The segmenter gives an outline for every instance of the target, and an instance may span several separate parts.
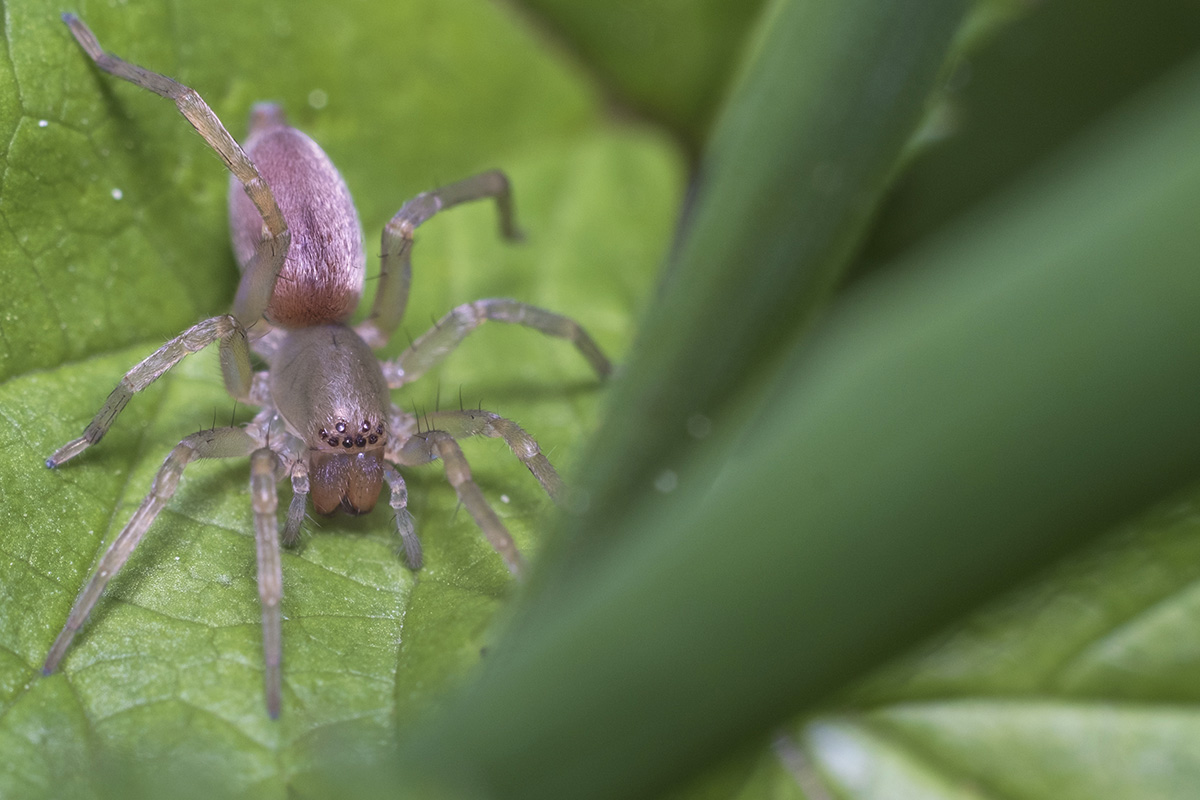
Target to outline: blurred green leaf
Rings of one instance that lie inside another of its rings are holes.
[[[479,784],[495,797],[648,796],[762,736],[790,711],[813,707],[872,667],[1079,542],[1200,474],[1200,333],[1193,310],[1200,304],[1200,229],[1194,223],[1200,197],[1199,61],[1143,97],[1022,186],[973,215],[835,308],[812,343],[792,350],[784,375],[728,458],[718,450],[719,465],[685,466],[666,498],[634,508],[619,537],[588,563],[547,563],[549,574],[474,683],[405,750],[411,765]],[[887,709],[880,718],[954,765],[969,762],[1017,796],[1093,796],[1102,783],[1132,797],[1144,760],[1113,760],[1131,742],[1149,754],[1173,739],[1192,740],[1190,715],[1063,708],[1061,703],[1005,708],[992,726],[986,703]],[[1166,754],[1180,769],[1155,781],[1152,797],[1191,783],[1194,760],[1183,744]],[[865,750],[856,774],[889,769],[890,753]],[[836,721],[812,733],[830,732],[826,762],[837,767]],[[1099,779],[1082,772],[1097,759],[1106,765]]]
[[[806,330],[823,310],[898,169],[938,87],[969,4],[955,0],[920,4],[863,0],[859,2],[780,2],[768,17],[754,55],[715,130],[699,174],[702,183],[654,305],[643,321],[624,379],[614,387],[609,411],[586,459],[585,487],[590,493],[590,509],[575,528],[585,533],[571,537],[572,561],[587,564],[596,549],[618,534],[621,519],[661,476],[676,474],[708,431],[726,432],[761,403],[760,384],[786,344]]]
[[[940,142],[926,150],[898,180],[865,247],[862,259],[869,265],[885,263],[1035,167],[1119,105],[1187,60],[1200,44],[1200,6],[1190,0],[1158,0],[1133,5],[1122,0],[1056,0],[1052,2],[1017,0],[989,0],[989,6],[1030,6],[1030,12],[1012,22],[983,47],[970,50],[957,65],[941,109],[946,119]]]
[[[1200,657],[1200,631],[1195,624],[1200,557],[1198,490],[1194,487],[1106,537],[1102,542],[879,674],[842,703],[840,709],[805,725],[799,733],[815,769],[843,796],[855,798],[1015,796],[1033,798],[1187,798],[1193,794],[1200,766],[1196,759],[1198,723],[1193,705],[1198,692],[1194,676]],[[916,793],[916,787],[940,785],[943,792]],[[981,793],[951,791],[973,786]]]
[[[630,106],[655,121],[667,125],[697,153],[706,137],[712,116],[728,89],[729,79],[747,45],[747,40],[763,6],[763,0],[621,0],[614,2],[578,2],[574,0],[522,0],[521,5],[535,12],[550,32],[562,38],[599,80],[609,99],[623,106]]]

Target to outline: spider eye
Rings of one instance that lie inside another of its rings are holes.
[[[372,510],[377,501],[383,485],[383,465],[380,451],[352,454],[317,452],[310,461],[310,490],[315,510],[324,515],[332,514],[339,508],[351,514],[364,514]]]

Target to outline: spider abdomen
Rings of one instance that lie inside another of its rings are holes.
[[[360,222],[346,183],[328,157],[311,138],[286,124],[278,105],[257,106],[251,120],[251,132],[243,147],[274,194],[291,235],[289,250],[264,316],[280,327],[290,328],[345,321],[356,308],[361,295],[365,271],[365,260]],[[229,194],[230,227],[233,249],[243,270],[255,254],[257,245],[264,236],[262,217],[237,179],[231,178]]]

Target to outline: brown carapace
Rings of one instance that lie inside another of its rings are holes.
[[[373,351],[385,345],[403,317],[411,276],[410,256],[414,230],[437,212],[466,201],[491,198],[497,203],[502,236],[517,239],[508,179],[494,170],[424,193],[405,203],[383,230],[381,272],[370,315],[357,327],[347,324],[362,295],[365,261],[360,222],[344,180],[319,146],[287,123],[278,105],[256,105],[245,145],[240,147],[194,90],[103,51],[89,27],[69,13],[62,18],[80,46],[101,70],[170,99],[231,171],[229,203],[232,243],[242,274],[231,312],[198,323],[162,346],[126,374],[80,437],[59,448],[45,463],[55,468],[99,441],[132,396],[164,374],[188,354],[217,342],[226,389],[236,401],[261,408],[250,424],[201,431],[184,438],[166,458],[142,504],[100,560],[48,654],[43,672],[53,672],[104,590],[174,494],[186,465],[195,459],[248,457],[263,627],[265,696],[269,715],[277,718],[281,705],[282,573],[276,483],[289,477],[293,493],[282,531],[283,544],[298,542],[309,495],[318,514],[370,512],[386,484],[404,558],[414,570],[422,565],[421,549],[408,511],[406,486],[397,468],[441,460],[459,499],[513,574],[521,573],[523,562],[511,536],[477,487],[457,440],[471,435],[502,438],[554,499],[561,498],[561,480],[534,440],[514,422],[485,411],[436,411],[417,419],[393,404],[389,392],[423,375],[485,320],[514,323],[572,342],[602,378],[611,372],[610,362],[576,321],[514,300],[486,299],[458,306],[396,358],[380,361]],[[253,371],[251,352],[266,362],[266,370]]]

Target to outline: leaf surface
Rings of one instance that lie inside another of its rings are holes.
[[[290,775],[312,761],[315,740],[349,721],[384,736],[436,705],[438,694],[478,664],[499,609],[518,590],[435,466],[409,473],[410,504],[427,553],[419,575],[402,567],[387,507],[361,518],[311,519],[303,547],[284,556],[284,713],[278,723],[267,719],[262,698],[262,650],[246,462],[239,460],[191,464],[177,493],[105,594],[55,676],[40,677],[40,663],[98,556],[130,517],[170,448],[190,431],[249,418],[223,391],[215,352],[194,355],[132,400],[102,443],[56,471],[44,469],[47,454],[80,431],[125,371],[182,328],[227,308],[237,277],[224,218],[227,178],[219,162],[166,101],[94,70],[46,3],[8,3],[4,102],[12,109],[0,205],[5,297],[0,300],[0,406],[5,447],[0,457],[0,654],[0,794],[93,796],[107,786],[164,788],[176,772],[201,777],[192,791],[260,797],[286,797]],[[487,296],[511,296],[577,317],[611,355],[620,357],[667,243],[680,189],[680,158],[667,139],[649,130],[605,123],[593,88],[510,14],[492,3],[470,1],[392,6],[363,3],[213,10],[202,4],[77,8],[108,50],[192,85],[239,137],[251,102],[280,99],[293,122],[321,142],[347,179],[363,220],[371,276],[378,270],[378,233],[405,198],[491,166],[504,168],[513,180],[524,245],[499,242],[493,209],[480,204],[437,217],[419,231],[410,311],[388,353],[397,352],[456,304]],[[473,335],[441,369],[393,396],[405,408],[481,406],[519,421],[569,477],[574,447],[592,425],[600,387],[570,344],[498,324]],[[536,483],[499,441],[465,443],[477,480],[526,553],[536,555],[553,508]],[[105,765],[129,762],[134,772],[107,784]]]

